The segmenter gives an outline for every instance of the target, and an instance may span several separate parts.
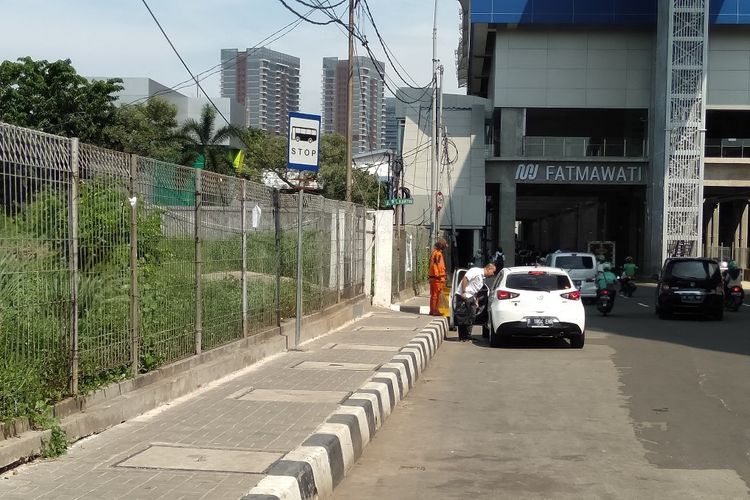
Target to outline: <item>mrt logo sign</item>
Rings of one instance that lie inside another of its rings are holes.
[[[319,168],[319,159],[320,127],[321,119],[319,115],[313,115],[294,112],[289,112],[288,162],[288,169],[317,171]]]

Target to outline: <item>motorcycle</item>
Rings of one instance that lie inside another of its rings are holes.
[[[622,276],[620,279],[621,287],[621,291],[625,297],[632,297],[637,288],[631,277],[627,276]]]
[[[738,311],[743,303],[744,295],[742,288],[738,286],[734,286],[729,288],[727,293],[725,293],[725,306],[727,310],[734,312]]]
[[[605,316],[612,311],[614,304],[614,296],[615,292],[610,289],[600,289],[597,293],[597,297],[596,306],[597,310],[604,316]]]

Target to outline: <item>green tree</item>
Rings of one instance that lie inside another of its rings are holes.
[[[176,163],[181,160],[181,143],[176,133],[177,127],[177,107],[162,98],[156,97],[143,104],[119,107],[117,111],[114,124],[107,128],[106,133],[109,147],[122,151],[169,162]]]
[[[45,60],[36,61],[28,57],[0,63],[0,121],[68,137],[78,137],[81,141],[101,145],[106,145],[104,130],[114,123],[116,110],[114,93],[122,90],[121,81],[116,79],[91,81],[77,74],[70,60],[61,60],[51,63]]]
[[[320,152],[321,165],[318,175],[318,181],[322,187],[324,196],[331,199],[344,200],[346,195],[346,138],[340,134],[327,134],[322,137]],[[366,171],[354,168],[352,174],[352,201],[373,208],[378,208],[378,201],[382,202],[385,197],[385,188],[379,181],[377,176]]]
[[[193,159],[201,154],[205,160],[205,170],[226,174],[233,173],[234,169],[228,155],[228,148],[220,143],[230,138],[239,136],[241,132],[231,125],[226,125],[216,130],[216,113],[209,103],[202,108],[200,120],[190,119],[185,122],[179,131],[178,136],[186,146],[188,153],[192,153]]]
[[[269,133],[265,131],[251,127],[243,133],[243,141],[246,145],[244,162],[238,173],[245,178],[252,180],[259,181],[266,172],[275,173],[288,187],[294,186],[289,180],[289,171],[287,167],[287,137]]]

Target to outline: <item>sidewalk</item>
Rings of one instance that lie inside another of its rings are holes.
[[[3,474],[0,478],[0,499],[162,499],[240,498],[261,480],[269,467],[287,452],[299,446],[346,398],[369,380],[381,364],[389,362],[399,349],[411,341],[434,318],[376,308],[371,314],[333,333],[302,345],[300,350],[279,354],[206,386],[198,391],[73,445],[65,456],[50,460],[39,460]]]

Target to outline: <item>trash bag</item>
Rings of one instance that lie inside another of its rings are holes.
[[[475,302],[474,298],[464,299],[463,297],[457,296],[455,299],[454,322],[456,326],[473,326],[476,316]]]

